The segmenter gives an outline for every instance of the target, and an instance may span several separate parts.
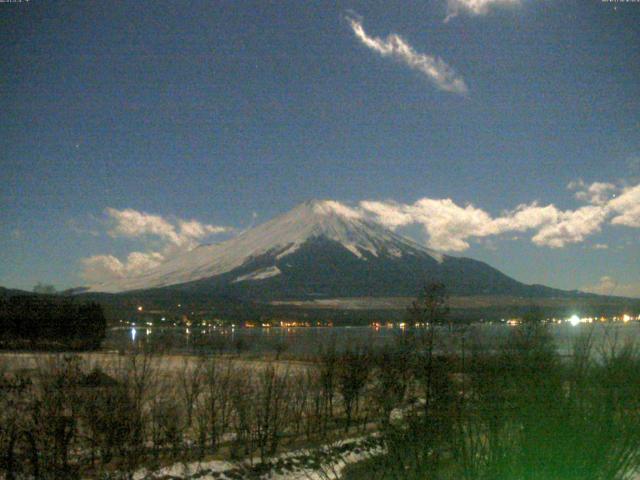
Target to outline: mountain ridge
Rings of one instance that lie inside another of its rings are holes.
[[[591,296],[584,292],[562,290],[536,284],[528,285],[518,281],[484,262],[469,258],[446,255],[432,250],[369,220],[359,211],[332,200],[309,200],[280,215],[233,238],[219,243],[197,246],[138,276],[75,290],[69,293],[144,297],[160,295],[169,298],[226,298],[234,301],[267,304],[276,301],[369,297],[414,297],[426,283],[443,282],[452,296],[497,296],[534,299],[555,298],[585,298]]]
[[[266,222],[243,232],[238,236],[220,243],[198,246],[173,258],[156,268],[137,276],[92,286],[83,291],[90,293],[135,293],[161,289],[185,295],[218,295],[250,301],[268,302],[276,300],[351,297],[414,296],[423,284],[436,281],[444,283],[452,295],[503,295],[525,297],[558,297],[584,295],[539,285],[527,285],[514,279],[485,263],[474,259],[446,255],[432,250],[367,219],[359,211],[332,200],[309,200]]]
[[[278,260],[294,253],[304,244],[316,238],[326,238],[337,242],[359,259],[366,261],[370,255],[375,257],[379,255],[400,256],[404,254],[427,255],[440,262],[446,257],[364,218],[356,211],[337,202],[326,200],[309,200],[291,210],[224,242],[208,245],[201,245],[170,260],[140,275],[90,286],[87,291],[115,293],[125,291],[172,286],[225,274],[252,262],[256,258],[269,254]]]

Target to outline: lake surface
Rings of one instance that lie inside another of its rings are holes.
[[[109,350],[124,350],[133,347],[148,346],[171,352],[199,353],[231,352],[260,354],[277,352],[296,355],[315,354],[322,348],[334,344],[338,351],[364,345],[376,348],[393,343],[397,338],[407,334],[408,330],[397,328],[359,326],[355,327],[253,328],[193,328],[189,329],[174,327],[118,327],[109,330],[102,348]],[[591,333],[596,349],[606,346],[621,345],[640,340],[640,322],[629,323],[581,324],[574,326],[568,323],[549,325],[560,354],[569,354],[576,340]],[[503,324],[478,324],[450,331],[446,328],[439,329],[439,337],[444,344],[459,344],[463,338],[468,346],[474,342],[489,346],[499,343],[510,335],[516,327]]]

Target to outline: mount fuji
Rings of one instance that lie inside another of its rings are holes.
[[[453,295],[514,295],[526,297],[562,296],[571,293],[538,285],[526,285],[511,278],[483,262],[438,253],[366,219],[357,211],[333,201],[312,200],[301,204],[290,211],[224,242],[199,246],[139,275],[90,286],[88,292],[120,293],[162,289],[191,294],[214,294],[261,301],[342,297],[376,297],[413,296],[426,282],[442,281]]]

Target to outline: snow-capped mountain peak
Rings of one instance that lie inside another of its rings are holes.
[[[401,257],[405,254],[425,254],[441,262],[442,256],[367,219],[357,210],[335,201],[327,200],[310,200],[299,205],[290,211],[267,222],[244,232],[236,237],[217,244],[202,245],[188,252],[183,253],[140,275],[89,287],[92,291],[115,292],[175,285],[222,275],[244,266],[259,257],[268,256],[272,257],[274,265],[237,276],[236,282],[264,279],[281,274],[275,263],[285,257],[292,254],[309,241],[319,238],[335,242],[363,261],[367,261],[368,255],[376,257],[383,255],[391,257]]]

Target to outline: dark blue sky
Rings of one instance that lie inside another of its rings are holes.
[[[408,206],[421,199],[450,199],[460,207],[471,204],[494,218],[522,204],[552,205],[564,213],[592,203],[574,197],[594,182],[612,183],[618,196],[640,183],[640,4],[615,4],[598,1],[525,0],[514,6],[495,5],[486,12],[463,11],[446,23],[447,0],[404,2],[322,2],[104,1],[50,2],[35,0],[0,5],[0,285],[29,288],[40,280],[61,287],[83,284],[81,259],[106,253],[123,260],[129,252],[162,249],[162,238],[108,235],[107,208],[145,212],[178,222],[180,218],[240,228],[287,210],[307,198],[329,198],[355,205],[364,199]],[[605,275],[620,285],[620,291],[640,292],[640,230],[632,221],[613,222],[613,214],[590,233],[555,247],[531,241],[538,229],[467,237],[470,248],[453,253],[482,259],[522,281],[567,288],[594,286]],[[347,18],[357,18],[369,37],[383,41],[396,33],[418,53],[442,58],[469,87],[465,95],[445,90],[401,59],[382,55],[357,38]],[[418,222],[404,230],[427,244],[430,238]],[[581,178],[585,186],[569,190],[566,185]]]

